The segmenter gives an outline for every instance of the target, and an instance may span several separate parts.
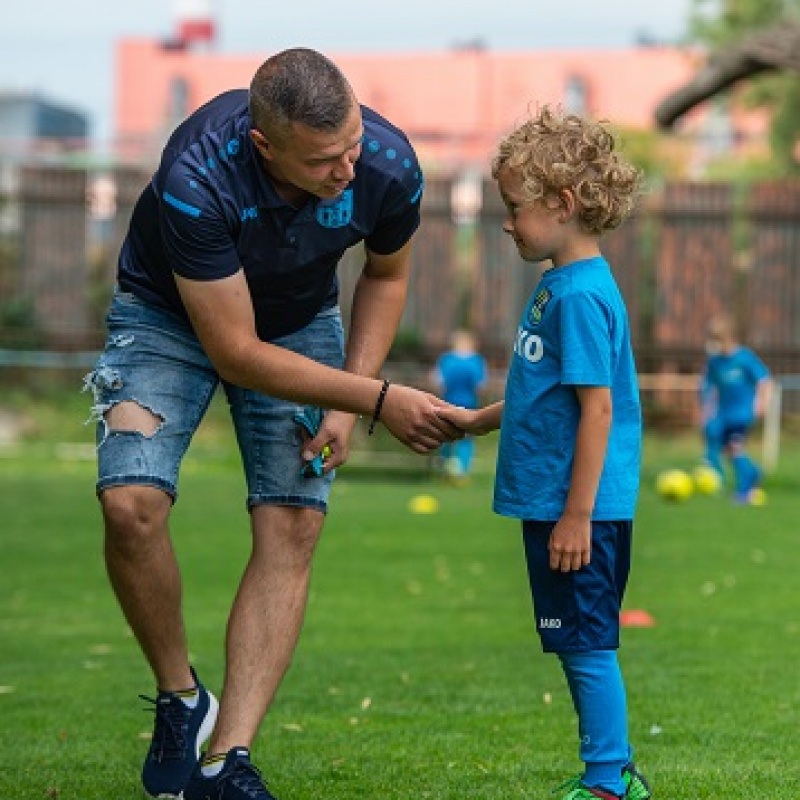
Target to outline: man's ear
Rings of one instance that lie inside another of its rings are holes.
[[[249,133],[251,140],[260,154],[267,159],[271,159],[270,145],[264,134],[259,130],[254,128],[249,131]]]

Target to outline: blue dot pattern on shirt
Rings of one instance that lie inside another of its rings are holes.
[[[137,202],[119,260],[118,283],[122,289],[188,319],[172,275],[204,281],[229,277],[243,269],[251,292],[259,337],[270,340],[303,327],[320,311],[336,304],[338,297],[337,265],[345,250],[361,242],[378,254],[392,254],[404,246],[419,226],[421,197],[424,181],[414,150],[402,132],[370,109],[362,107],[365,145],[355,166],[355,178],[339,197],[329,202],[310,196],[300,208],[290,205],[277,192],[249,135],[252,128],[246,89],[220,94],[175,129],[164,150],[159,168]]]

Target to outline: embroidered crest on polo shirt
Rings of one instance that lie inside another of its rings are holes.
[[[322,200],[318,202],[316,212],[316,219],[321,226],[328,228],[336,228],[343,227],[349,224],[352,218],[353,210],[353,189],[345,189],[337,199],[333,200]]]

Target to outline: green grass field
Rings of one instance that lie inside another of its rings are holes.
[[[306,623],[295,661],[254,746],[254,756],[280,800],[361,800],[365,798],[496,800],[548,798],[552,789],[579,769],[575,718],[556,659],[541,653],[533,624],[517,524],[490,513],[492,440],[481,449],[481,472],[463,489],[400,473],[377,480],[362,472],[342,470],[317,556]],[[692,466],[698,444],[690,437],[648,438],[635,542],[635,555],[626,608],[650,611],[657,626],[624,629],[621,656],[628,689],[631,733],[639,764],[663,800],[795,800],[800,783],[797,744],[800,727],[800,547],[800,445],[785,442],[779,469],[767,482],[769,504],[761,509],[735,507],[725,498],[694,497],[684,505],[666,505],[652,491],[656,473],[666,466]],[[0,581],[0,750],[6,754],[0,776],[1,800],[140,798],[138,775],[152,721],[137,693],[152,694],[151,679],[110,592],[102,566],[100,517],[93,494],[90,431],[81,427],[86,399],[76,421],[37,415],[38,424],[25,445],[0,448],[3,572]],[[194,662],[209,687],[220,688],[225,616],[249,547],[242,484],[230,435],[211,426],[197,440],[185,465],[173,532],[184,570],[186,612]],[[409,514],[408,500],[419,493],[432,493],[441,501],[438,514]]]

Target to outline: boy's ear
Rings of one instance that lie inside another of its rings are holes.
[[[571,220],[576,211],[577,203],[573,191],[569,189],[562,189],[559,194],[559,201],[561,205],[558,215],[559,222],[565,223]]]

